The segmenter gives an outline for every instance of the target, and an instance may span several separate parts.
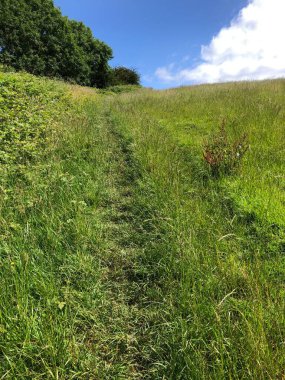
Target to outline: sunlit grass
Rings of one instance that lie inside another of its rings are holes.
[[[133,154],[142,167],[143,177],[139,182],[138,204],[142,205],[137,210],[138,215],[144,209],[150,210],[143,218],[147,233],[154,232],[153,240],[149,238],[146,258],[151,272],[155,272],[156,291],[151,287],[149,294],[150,307],[154,315],[153,339],[154,351],[153,363],[161,363],[155,378],[178,379],[226,378],[235,379],[269,379],[282,378],[284,365],[284,338],[285,334],[284,315],[284,190],[280,179],[284,174],[284,80],[274,82],[234,84],[185,88],[163,92],[144,91],[115,99],[110,105],[116,121],[123,134],[132,141]],[[250,150],[245,157],[239,172],[229,176],[212,178],[203,160],[203,144],[226,118],[229,132],[235,138],[246,131],[250,142]],[[161,305],[156,307],[157,297]]]
[[[123,87],[111,93],[34,78],[28,74],[0,74],[1,145],[0,212],[0,379],[198,379],[283,379],[285,363],[285,304],[284,292],[285,270],[284,247],[284,126],[285,84],[283,80],[248,83],[202,86],[160,91],[141,89],[125,93]],[[237,171],[214,177],[203,158],[203,146],[217,131],[224,118],[230,138],[235,139],[247,132],[250,147]]]
[[[70,379],[127,378],[133,366],[132,361],[123,357],[128,356],[127,349],[120,350],[119,346],[128,346],[128,309],[124,304],[124,295],[120,304],[120,292],[115,298],[109,279],[109,258],[112,251],[119,249],[114,227],[110,226],[110,220],[118,212],[115,206],[107,210],[104,204],[120,202],[114,198],[117,179],[120,174],[120,148],[103,120],[99,97],[94,96],[94,91],[68,86],[60,83],[37,79],[25,74],[0,75],[0,84],[4,92],[13,92],[5,112],[9,111],[2,125],[5,130],[16,129],[15,141],[26,145],[23,132],[34,127],[33,154],[22,163],[17,160],[21,151],[14,146],[2,145],[9,155],[9,160],[1,164],[0,234],[0,379]],[[18,125],[19,118],[25,119],[28,125]],[[37,128],[41,128],[44,133],[37,135]]]

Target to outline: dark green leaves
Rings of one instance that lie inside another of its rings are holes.
[[[93,37],[91,30],[82,23],[70,20],[62,15],[59,9],[55,8],[52,0],[1,0],[0,7],[0,63],[13,67],[17,70],[24,70],[34,74],[52,77],[59,77],[83,85],[102,87],[107,85],[109,70],[108,62],[112,57],[112,51],[110,47]]]

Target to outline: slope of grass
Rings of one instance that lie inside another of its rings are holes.
[[[281,379],[284,374],[284,338],[285,334],[284,315],[284,190],[282,184],[284,173],[284,80],[274,82],[234,84],[180,89],[163,92],[146,91],[130,95],[123,95],[111,102],[110,108],[119,127],[127,138],[133,141],[133,154],[142,166],[141,191],[138,196],[137,204],[144,204],[149,210],[142,228],[149,229],[149,224],[157,232],[153,241],[148,241],[147,256],[150,263],[150,273],[155,273],[155,288],[151,282],[148,307],[156,309],[156,303],[160,304],[153,326],[155,354],[152,362],[161,364],[156,378],[177,379],[227,378],[232,379]],[[251,148],[238,174],[217,179],[211,178],[202,158],[202,142],[209,138],[212,128],[219,123],[221,118],[228,119],[230,133],[237,136],[245,130],[249,135]]]
[[[250,150],[246,157],[244,164],[244,169],[239,178],[224,180],[226,188],[230,185],[231,194],[239,205],[258,215],[259,218],[266,219],[270,222],[285,225],[284,213],[284,148],[285,138],[284,133],[285,103],[285,80],[280,80],[257,83],[251,82],[203,86],[170,90],[162,92],[148,91],[129,98],[132,107],[138,112],[145,112],[171,133],[179,144],[191,147],[192,155],[200,156],[202,151],[202,145],[220,125],[224,118],[228,130],[231,136],[240,136],[244,131],[248,134],[250,145]]]
[[[1,74],[0,83],[3,99],[1,127],[3,132],[1,146],[5,159],[1,164],[1,185],[0,306],[0,379],[99,379],[130,378],[132,373],[136,375],[136,347],[133,326],[136,310],[128,304],[129,292],[123,262],[127,266],[133,250],[128,249],[128,226],[119,222],[121,211],[125,206],[120,194],[125,191],[125,157],[120,144],[106,123],[100,98],[93,90],[67,86],[56,82],[41,80],[25,74]],[[122,234],[127,242],[122,241]]]
[[[284,81],[276,81],[192,87],[161,92],[142,89],[109,94],[19,74],[0,73],[1,156],[0,201],[0,378],[7,379],[244,379],[283,379],[285,374],[284,228]],[[250,149],[236,174],[213,178],[203,160],[203,144],[217,129],[222,119],[226,119],[228,132],[234,138],[245,132],[249,134]]]

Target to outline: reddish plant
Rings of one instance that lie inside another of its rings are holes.
[[[204,146],[204,150],[203,155],[204,159],[209,166],[211,170],[213,175],[224,174],[229,174],[233,172],[240,164],[242,159],[249,147],[247,134],[244,134],[234,141],[230,141],[227,134],[225,126],[225,120],[223,120],[221,125],[217,134],[212,137],[211,141],[206,142]]]

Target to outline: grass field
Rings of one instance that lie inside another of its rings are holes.
[[[26,74],[0,73],[0,235],[0,379],[163,379],[167,380],[238,379],[285,379],[285,169],[285,80],[188,87],[164,91],[118,89],[102,92],[33,77]],[[239,168],[233,172],[214,175],[203,158],[203,147],[217,132],[223,119],[230,140],[234,141],[246,131],[249,147]]]

